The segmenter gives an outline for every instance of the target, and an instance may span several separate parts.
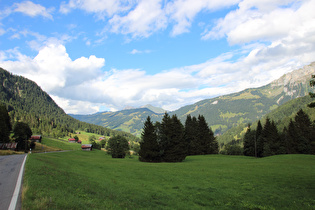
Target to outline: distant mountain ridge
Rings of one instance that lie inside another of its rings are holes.
[[[315,61],[309,65],[286,74],[269,84],[259,88],[251,88],[239,92],[221,96],[215,98],[203,100],[191,105],[185,106],[175,111],[168,113],[171,115],[176,114],[181,120],[184,123],[188,113],[192,116],[204,115],[209,125],[216,134],[222,134],[231,128],[239,125],[243,123],[253,122],[283,104],[293,99],[307,95],[311,89],[309,83],[312,74],[315,74]],[[92,115],[72,115],[73,117],[83,121],[119,130],[127,131],[139,136],[145,120],[147,116],[151,117],[153,121],[160,121],[164,113],[156,113],[148,109],[141,108],[137,109],[124,110],[116,112],[109,112],[99,113]]]

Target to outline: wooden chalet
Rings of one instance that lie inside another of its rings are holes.
[[[75,138],[69,138],[68,141],[70,143],[76,143]]]
[[[0,149],[3,150],[16,150],[17,148],[17,144],[19,143],[13,142],[9,143],[0,143]]]
[[[92,144],[83,144],[81,147],[82,150],[87,151],[91,151],[92,149]]]
[[[41,143],[42,137],[41,135],[32,135],[30,139],[32,141],[38,142]]]
[[[104,140],[105,140],[105,137],[99,137],[99,141]]]

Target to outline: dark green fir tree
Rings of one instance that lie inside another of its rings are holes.
[[[198,118],[198,131],[197,136],[199,140],[199,145],[200,153],[198,154],[214,154],[218,152],[218,145],[215,139],[214,134],[211,129],[208,125],[203,115],[199,115]]]
[[[160,149],[157,139],[157,136],[155,127],[151,121],[151,119],[148,115],[146,122],[144,124],[143,133],[142,131],[141,138],[139,156],[139,160],[145,162],[161,162]]]
[[[295,123],[296,130],[298,134],[298,138],[296,139],[297,143],[297,147],[298,153],[303,154],[310,154],[311,152],[311,143],[313,140],[314,130],[312,126],[311,122],[307,114],[301,109],[300,109],[296,115],[295,118]]]
[[[166,136],[163,137],[168,140],[167,141],[166,147],[163,148],[163,153],[162,160],[165,162],[180,162],[184,160],[186,158],[188,146],[184,140],[184,127],[176,115],[173,115],[173,116],[165,121],[169,124],[163,125],[164,121],[162,119],[161,127],[165,130],[164,135],[168,135]],[[168,125],[168,128],[166,128],[166,125]]]
[[[198,146],[199,144],[197,135],[198,129],[198,123],[196,117],[192,117],[189,115],[188,115],[185,122],[185,131],[184,138],[185,140],[188,145],[188,155],[196,155],[199,153]]]
[[[256,155],[255,148],[256,148],[255,145],[256,131],[251,129],[250,124],[249,124],[247,128],[247,130],[244,136],[243,143],[243,151],[245,156],[254,156]]]

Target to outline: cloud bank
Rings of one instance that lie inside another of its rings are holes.
[[[83,10],[90,14],[94,14],[96,19],[105,22],[111,33],[129,35],[131,39],[146,38],[171,26],[170,36],[176,36],[183,33],[188,33],[197,15],[203,13],[207,13],[234,6],[227,14],[204,27],[204,31],[200,35],[200,39],[225,39],[232,45],[236,45],[237,49],[217,56],[202,63],[165,70],[155,74],[148,74],[145,69],[112,69],[104,72],[105,59],[94,55],[73,60],[68,56],[65,42],[49,42],[45,40],[41,46],[35,48],[39,51],[34,58],[23,54],[17,49],[0,52],[0,65],[5,69],[33,80],[52,96],[57,103],[68,113],[81,114],[88,114],[103,110],[120,110],[127,106],[139,107],[145,104],[150,104],[161,107],[167,110],[173,110],[200,100],[264,85],[288,72],[314,61],[315,55],[315,0],[248,0],[208,1],[202,0],[152,1],[76,0],[71,0],[61,4],[59,11],[66,15],[75,10]],[[40,15],[49,19],[53,18],[48,10],[37,6],[38,10],[31,13],[19,8],[27,8],[32,2],[26,2],[14,6],[19,11],[31,16]],[[129,53],[134,54],[151,52],[134,49]]]

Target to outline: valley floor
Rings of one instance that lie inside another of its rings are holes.
[[[315,209],[315,203],[315,155],[281,155],[258,159],[241,156],[225,156],[221,155],[191,156],[187,157],[185,161],[180,163],[140,163],[135,155],[124,159],[113,159],[103,151],[74,151],[65,153],[30,154],[27,160],[24,180],[23,195],[23,209],[30,209],[149,209],[198,209],[202,208],[215,209]]]

